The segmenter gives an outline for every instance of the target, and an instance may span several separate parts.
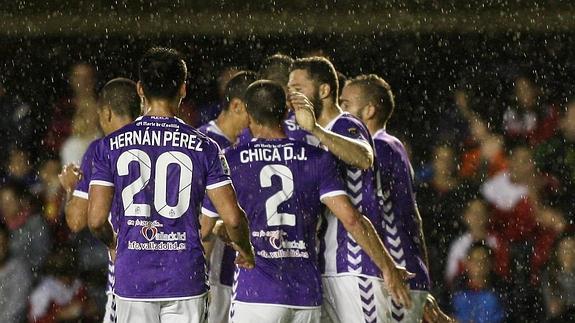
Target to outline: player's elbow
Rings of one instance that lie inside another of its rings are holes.
[[[87,214],[87,210],[80,210],[73,205],[68,205],[65,209],[65,216],[66,222],[70,230],[75,233],[79,232],[85,228],[87,224]]]
[[[368,147],[362,146],[361,148],[361,152],[360,156],[362,156],[357,160],[356,167],[363,170],[366,170],[373,166],[374,159],[373,152],[371,148],[372,147]]]
[[[350,232],[356,232],[361,228],[362,224],[362,215],[357,212],[353,212],[348,215],[339,219],[342,224],[347,231]]]
[[[87,223],[90,230],[91,231],[97,231],[101,229],[106,224],[107,218],[106,216],[101,216],[103,215],[98,214],[98,212],[89,212],[88,217]]]

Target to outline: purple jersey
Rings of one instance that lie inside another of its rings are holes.
[[[399,140],[382,129],[374,134],[375,157],[378,171],[378,194],[383,203],[384,221],[385,227],[383,241],[394,261],[416,275],[414,279],[410,279],[410,288],[414,290],[429,290],[429,277],[421,251],[421,241],[419,241],[419,230],[420,226],[412,181],[412,169],[405,148]]]
[[[381,274],[379,269],[345,229],[344,227],[331,212],[327,212],[321,248],[323,257],[320,258],[323,272],[325,276],[345,275],[349,274],[376,277],[380,278]],[[347,187],[347,193],[353,205],[364,215],[370,219],[379,235],[383,237],[383,217],[376,193],[377,188],[374,167],[364,171],[351,167],[340,161],[339,166],[341,176],[345,179]],[[365,125],[358,119],[347,113],[342,113],[328,124],[325,128],[336,133],[352,139],[368,143],[372,146],[372,139]]]
[[[217,144],[212,140],[177,118],[143,116],[130,124],[102,139],[95,152],[93,173],[90,185],[114,186],[115,190],[111,213],[118,218],[118,243],[115,267],[116,280],[114,292],[120,297],[129,299],[172,300],[203,295],[207,290],[204,253],[200,242],[198,218],[200,206],[206,190],[230,184],[226,161]]]
[[[237,190],[239,202],[246,212],[249,222],[252,243],[256,254],[256,266],[253,270],[238,269],[234,288],[234,300],[240,302],[283,305],[289,307],[318,307],[321,303],[321,281],[316,252],[316,226],[323,207],[321,203],[322,198],[330,196],[345,195],[345,187],[337,169],[337,163],[332,155],[321,149],[302,142],[289,139],[266,140],[257,139],[230,149],[226,154],[230,164],[232,180]],[[212,207],[207,202],[205,207]]]
[[[220,242],[216,242],[214,245],[213,250],[210,256],[210,262],[209,279],[211,284],[220,284],[226,286],[231,287],[233,283],[235,267],[235,251],[232,247],[226,246]],[[208,124],[201,126],[198,130],[217,142],[221,149],[227,149],[232,143],[225,135],[221,129],[216,124],[215,120],[211,120]],[[211,214],[204,214],[208,216],[214,216]]]
[[[290,110],[287,117],[283,122],[283,127],[287,137],[298,141],[302,141],[307,143],[313,146],[318,146],[321,144],[317,138],[306,131],[299,127],[295,118],[295,114]],[[248,143],[253,137],[248,127],[242,131],[238,137],[238,144]]]
[[[218,126],[215,120],[213,120],[208,123],[198,128],[197,130],[214,140],[220,147],[222,149],[229,147],[232,143]]]

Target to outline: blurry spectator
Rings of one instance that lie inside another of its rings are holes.
[[[483,121],[479,115],[470,109],[465,93],[456,92],[455,96],[457,108],[468,124],[469,132],[469,136],[463,141],[465,149],[461,156],[459,175],[462,179],[469,180],[479,183],[497,174],[507,168],[507,163],[502,139],[490,131],[487,124]]]
[[[571,100],[567,105],[566,111],[559,123],[560,132],[554,137],[538,146],[535,151],[535,159],[538,167],[544,172],[546,172],[558,178],[561,182],[558,194],[558,200],[553,202],[558,202],[560,207],[565,211],[569,211],[571,220],[575,220],[572,207],[575,203],[575,194],[572,193],[575,191],[575,100]]]
[[[545,104],[542,99],[542,92],[532,80],[526,76],[520,75],[514,79],[514,101],[511,106],[506,109],[503,116],[503,125],[504,133],[507,139],[513,142],[526,143],[536,146],[554,135],[557,127],[558,115],[558,111],[553,105]]]
[[[487,206],[482,200],[474,199],[468,203],[463,215],[463,219],[467,227],[468,231],[455,240],[450,247],[445,276],[447,283],[451,285],[456,277],[464,271],[464,266],[470,247],[477,242],[485,241],[486,245],[493,250],[495,254],[498,247],[497,238],[493,235],[489,233],[488,229],[489,215]],[[494,270],[503,265],[497,264],[497,260],[494,256],[495,264]]]
[[[31,148],[33,141],[36,127],[33,124],[31,109],[29,105],[23,102],[17,97],[9,95],[0,79],[0,111],[2,111],[2,118],[0,118],[0,138],[3,138],[0,142],[0,160],[6,160],[12,144],[16,144],[21,147]]]
[[[61,166],[59,160],[55,159],[48,159],[41,164],[39,172],[40,183],[38,189],[38,194],[42,204],[42,209],[45,219],[50,223],[55,223],[59,221],[60,210],[60,206],[62,199],[62,191],[59,182],[58,176]]]
[[[81,280],[76,277],[76,270],[73,251],[68,248],[62,248],[55,251],[50,257],[48,261],[46,270],[47,276],[43,277],[32,293],[30,299],[30,303],[29,322],[40,323],[65,322],[82,322],[89,316],[93,315],[93,306],[89,300],[86,290]]]
[[[477,242],[470,247],[465,264],[465,272],[458,284],[452,298],[454,314],[459,323],[475,323],[502,322],[505,316],[504,301],[500,291],[502,287],[498,285],[496,277],[493,273],[492,263],[493,261],[492,250],[482,242]]]
[[[221,70],[219,75],[217,78],[217,84],[218,96],[217,101],[209,103],[200,107],[199,106],[200,120],[201,125],[205,124],[214,119],[218,116],[222,109],[222,105],[224,101],[225,90],[228,81],[237,73],[242,69],[237,68],[239,67],[232,66],[226,67]]]
[[[9,250],[10,238],[10,234],[6,226],[0,223],[0,322],[15,323],[23,321],[26,317],[26,313],[28,298],[32,283],[32,278],[29,266],[23,259],[14,257]]]
[[[546,311],[550,322],[575,322],[575,235],[570,234],[564,236],[558,240],[553,251],[551,261],[548,268],[543,276],[543,282],[542,286]]]
[[[30,155],[28,151],[13,145],[8,154],[8,159],[4,168],[5,170],[1,178],[0,187],[2,183],[14,182],[19,184],[30,190],[35,190],[38,179],[31,160],[30,159]]]
[[[465,114],[461,111],[470,111],[468,93],[462,89],[458,89],[454,91],[452,99],[444,107],[440,106],[437,123],[437,128],[439,131],[438,137],[441,141],[450,143],[456,148],[462,145],[467,137],[469,132],[469,126]]]
[[[96,83],[95,72],[94,67],[86,63],[78,63],[73,66],[70,72],[69,79],[69,84],[73,95],[62,98],[54,105],[51,122],[45,137],[44,144],[50,153],[60,153],[62,163],[65,164],[72,162],[78,163],[90,142],[99,135],[96,105],[96,93],[95,89]]]
[[[443,275],[449,246],[452,241],[459,233],[459,210],[463,208],[466,202],[468,187],[461,186],[456,175],[456,157],[452,147],[445,145],[439,145],[434,148],[434,158],[428,171],[429,175],[423,177],[427,180],[420,184],[417,193],[418,204],[421,214],[426,215],[422,217],[424,234],[428,243],[428,251],[429,259],[435,259],[430,264],[430,272],[431,278],[434,283],[432,292],[438,299],[440,303],[445,304],[447,295],[445,294],[447,290],[443,285]]]
[[[31,204],[31,197],[27,194],[22,186],[12,183],[3,185],[0,189],[0,210],[2,222],[4,222],[10,231],[10,251],[14,256],[23,258],[29,261],[32,267],[33,273],[35,277],[50,251],[51,245],[51,241],[49,231],[43,217],[35,213]]]
[[[518,146],[511,151],[509,162],[509,169],[485,183],[481,189],[484,196],[494,207],[492,219],[492,228],[503,251],[508,254],[509,264],[509,271],[508,276],[511,281],[511,288],[510,292],[514,301],[510,304],[514,319],[523,321],[536,320],[541,313],[540,308],[534,300],[537,300],[540,296],[537,286],[537,274],[542,261],[549,247],[548,239],[553,239],[554,233],[546,230],[538,222],[538,212],[542,203],[541,198],[549,185],[548,179],[537,171],[531,154],[531,150],[523,146]]]

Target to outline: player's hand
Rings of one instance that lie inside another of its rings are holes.
[[[385,285],[392,298],[395,303],[402,305],[407,308],[411,308],[412,303],[407,282],[407,281],[416,276],[412,273],[408,272],[405,268],[398,266],[384,272],[383,275]]]
[[[317,126],[316,118],[313,105],[305,95],[299,92],[291,92],[289,95],[289,101],[294,109],[296,120],[299,126],[305,130],[311,133]]]
[[[235,264],[242,268],[249,269],[253,269],[255,265],[255,258],[253,250],[253,248],[250,243],[250,250],[243,250],[239,245],[234,242],[230,242],[229,244],[232,248],[238,252],[238,253],[235,260]]]
[[[82,173],[80,169],[77,165],[73,164],[69,164],[64,166],[61,172],[58,176],[60,183],[64,189],[68,192],[72,191],[76,186],[82,177]]]
[[[423,318],[425,322],[432,323],[455,323],[456,321],[444,313],[442,311],[439,307],[434,297],[430,294],[428,294],[424,308]]]

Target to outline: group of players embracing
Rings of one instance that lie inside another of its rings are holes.
[[[395,108],[391,87],[375,74],[358,76],[346,82],[340,92],[337,73],[329,59],[318,57],[295,59],[280,54],[266,58],[258,72],[240,71],[227,83],[222,111],[217,118],[197,130],[177,118],[180,103],[186,95],[187,64],[177,51],[167,48],[152,48],[140,60],[138,83],[120,77],[107,83],[101,91],[98,110],[101,127],[106,136],[91,143],[80,166],[66,165],[59,177],[67,192],[66,221],[74,231],[86,227],[108,247],[110,255],[109,298],[104,322],[189,322],[236,323],[331,322],[335,323],[408,322],[450,322],[429,293],[428,262],[420,218],[414,196],[410,163],[403,144],[384,129]]]

